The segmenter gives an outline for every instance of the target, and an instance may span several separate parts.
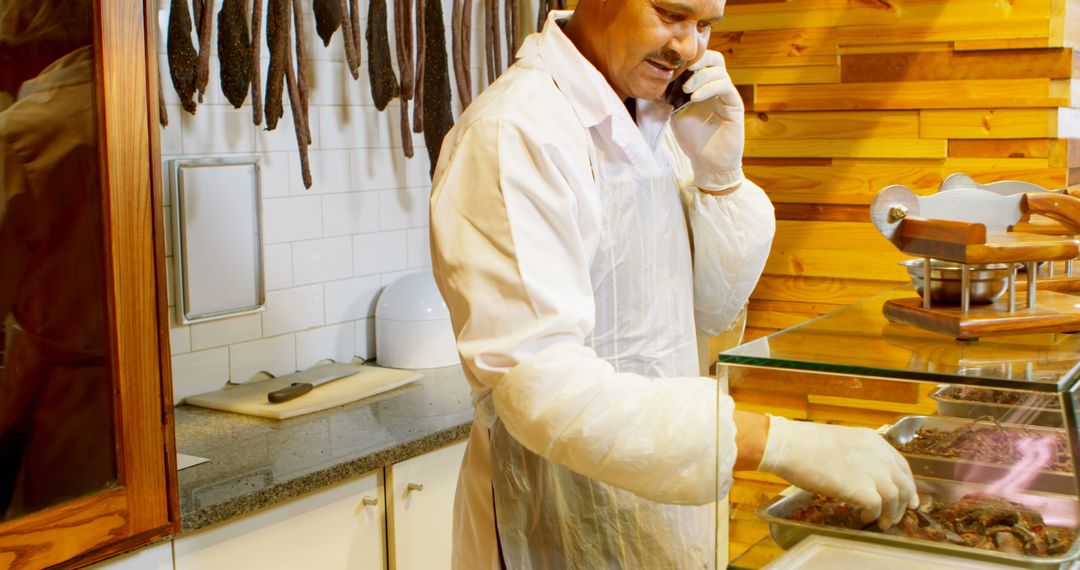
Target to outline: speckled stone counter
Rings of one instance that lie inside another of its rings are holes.
[[[177,452],[209,458],[210,462],[180,470],[179,483],[182,533],[217,524],[438,448],[467,437],[473,414],[468,385],[459,366],[423,371],[425,378],[384,394],[328,410],[279,421],[182,405],[175,409]]]

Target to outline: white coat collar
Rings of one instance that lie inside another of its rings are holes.
[[[602,136],[620,149],[630,163],[636,166],[658,167],[664,164],[657,155],[662,134],[668,122],[670,106],[662,102],[637,100],[638,124],[634,123],[625,106],[606,79],[594,65],[585,58],[565,34],[558,22],[570,17],[572,11],[551,11],[548,16],[542,31],[527,37],[517,55],[518,59],[536,55],[545,61],[546,67],[559,89],[569,100],[583,126],[597,129]]]

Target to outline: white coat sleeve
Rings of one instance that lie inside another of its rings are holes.
[[[472,124],[442,153],[452,153],[437,171],[431,213],[433,268],[453,318],[460,356],[469,376],[490,392],[496,412],[510,434],[532,452],[577,472],[662,503],[703,504],[728,491],[736,455],[732,400],[718,391],[716,381],[701,377],[653,379],[616,371],[584,344],[593,327],[595,311],[589,273],[590,249],[595,242],[599,212],[582,197],[593,185],[583,141],[563,138],[555,145],[535,140],[536,125],[520,125],[492,116]]]
[[[766,193],[752,181],[745,179],[738,188],[724,195],[711,195],[700,191],[693,183],[694,172],[670,131],[665,140],[675,168],[688,218],[694,246],[694,294],[695,322],[699,332],[711,336],[719,335],[729,329],[748,300],[762,273],[770,251],[775,231],[774,209]]]

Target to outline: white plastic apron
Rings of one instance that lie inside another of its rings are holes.
[[[508,569],[636,569],[713,568],[715,564],[715,505],[683,506],[656,503],[578,474],[531,453],[511,437],[499,420],[491,429],[491,463],[498,534],[503,559]],[[674,176],[670,167],[644,176],[621,165],[619,177],[609,177],[604,158],[593,156],[593,162],[604,207],[603,236],[590,270],[596,306],[596,326],[586,343],[618,370],[656,378],[699,375],[693,311],[692,268],[686,223]]]

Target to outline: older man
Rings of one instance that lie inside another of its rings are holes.
[[[918,500],[905,460],[870,430],[799,423],[737,411],[713,380],[699,375],[695,332],[714,335],[727,329],[744,306],[764,266],[774,230],[772,208],[763,191],[742,176],[743,106],[718,53],[705,51],[711,26],[722,18],[723,0],[581,0],[575,13],[552,13],[542,31],[527,38],[516,63],[472,104],[445,140],[435,174],[431,214],[434,271],[451,313],[463,366],[473,389],[476,417],[459,483],[456,505],[454,565],[458,568],[707,568],[715,565],[715,501],[729,490],[733,469],[761,469],[776,473],[801,486],[864,506],[866,517],[888,525]],[[694,73],[683,87],[693,103],[676,114],[661,95],[684,69]]]

